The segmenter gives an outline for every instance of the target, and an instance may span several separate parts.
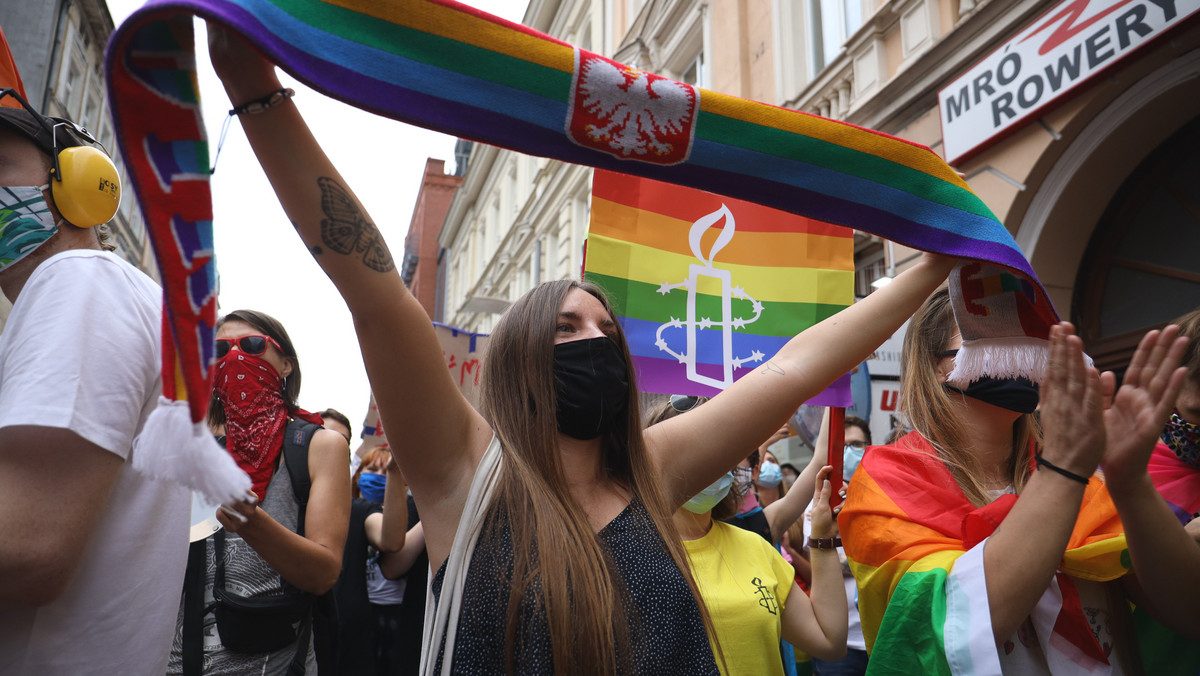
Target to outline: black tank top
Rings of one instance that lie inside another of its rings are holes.
[[[632,671],[638,674],[719,674],[697,604],[685,578],[669,554],[640,501],[635,499],[597,535],[608,549],[619,577],[623,579],[631,601],[626,605],[632,648]],[[505,517],[489,516],[470,564],[456,638],[453,673],[505,674],[505,631],[513,566],[511,534]],[[523,675],[555,673],[546,616],[535,610],[533,592],[527,592],[521,602],[523,608],[514,653],[514,673]],[[439,597],[445,571],[444,562],[433,578],[432,589],[435,599]],[[439,647],[435,673],[440,673],[445,645]],[[586,671],[585,665],[569,665],[567,672]]]

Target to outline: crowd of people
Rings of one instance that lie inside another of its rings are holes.
[[[58,153],[94,144],[84,130],[24,107],[0,109],[0,284],[15,306],[0,339],[0,673],[258,674],[626,674],[1200,673],[1200,310],[1143,338],[1121,380],[1091,368],[1070,323],[1052,327],[1045,379],[948,380],[962,341],[943,282],[955,261],[928,253],[886,287],[790,340],[778,354],[711,399],[683,396],[643,403],[625,335],[600,287],[568,279],[541,284],[513,304],[492,332],[477,411],[446,374],[433,328],[386,255],[341,254],[327,242],[331,204],[365,231],[375,228],[309,131],[270,62],[223,29],[209,27],[212,60],[244,129],[296,232],[347,302],[390,444],[350,453],[351,422],[332,408],[316,415],[300,409],[301,363],[283,325],[261,310],[228,312],[219,322],[209,427],[253,483],[244,500],[219,506],[219,529],[187,543],[188,497],[184,489],[133,473],[128,459],[159,392],[160,299],[158,286],[106,249],[102,229],[66,218]],[[866,358],[909,318],[900,385],[908,433],[875,447],[865,421],[846,419],[843,505],[830,480],[827,421],[806,467],[783,464],[770,450],[796,408]]]

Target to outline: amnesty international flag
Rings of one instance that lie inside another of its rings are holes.
[[[760,205],[684,187],[607,171],[596,170],[584,277],[607,290],[627,336],[639,375],[639,389],[648,392],[713,395],[756,366],[768,360],[793,336],[853,303],[853,231]],[[842,379],[817,399],[825,405],[847,405],[850,381]]]

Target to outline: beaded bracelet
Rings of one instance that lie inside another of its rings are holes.
[[[831,550],[842,546],[842,541],[840,537],[826,538],[818,538],[810,537],[808,540],[809,549]]]
[[[241,105],[235,107],[229,111],[229,116],[239,116],[247,114],[258,114],[294,96],[296,92],[291,88],[283,88],[270,93],[260,98],[252,100]]]
[[[1088,478],[1057,466],[1047,460],[1039,453],[1035,457],[1038,468],[1044,467],[1053,471],[1063,476],[1080,483],[1086,486],[1089,482]]]

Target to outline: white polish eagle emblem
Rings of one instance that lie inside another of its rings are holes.
[[[582,146],[603,151],[623,159],[634,159],[664,165],[677,164],[686,160],[690,152],[699,94],[695,87],[626,66],[600,56],[577,49],[572,98],[568,113],[567,132],[574,142]]]

